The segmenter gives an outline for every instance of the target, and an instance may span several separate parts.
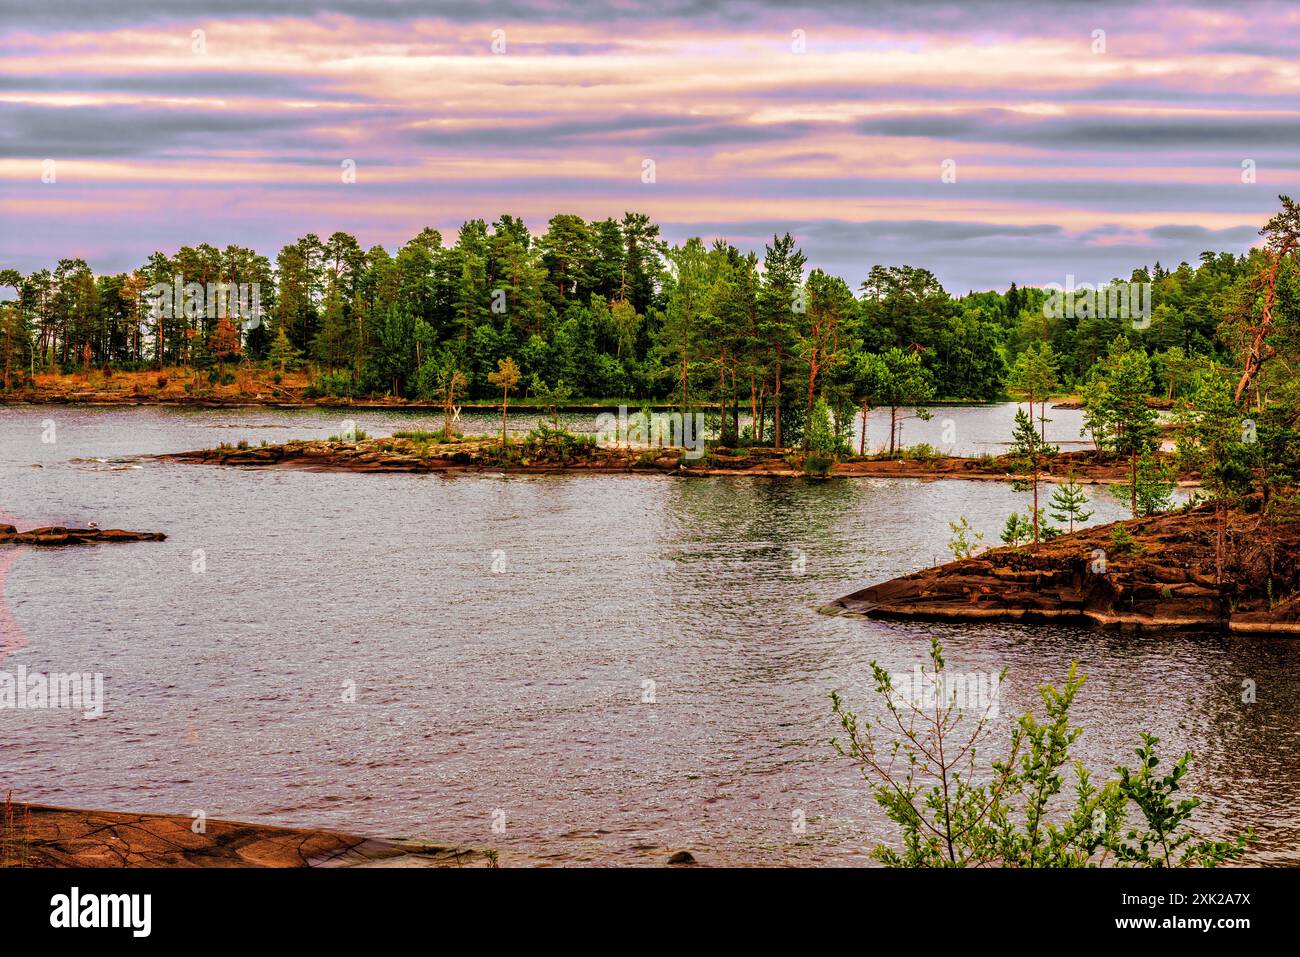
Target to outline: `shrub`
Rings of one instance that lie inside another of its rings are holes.
[[[309,397],[354,397],[357,392],[351,375],[346,370],[337,371],[320,373],[304,392]]]
[[[949,522],[949,527],[954,536],[948,543],[948,547],[956,560],[960,560],[970,558],[979,550],[984,538],[983,534],[974,530],[965,516],[961,516],[958,522]]]
[[[1201,799],[1180,797],[1191,755],[1185,752],[1162,776],[1156,737],[1143,733],[1137,748],[1138,768],[1116,767],[1117,777],[1098,786],[1069,752],[1084,730],[1070,724],[1070,708],[1085,680],[1072,664],[1062,687],[1041,687],[1044,719],[1027,713],[1011,723],[1009,740],[1001,756],[982,768],[977,760],[989,744],[1004,672],[988,680],[984,702],[968,709],[952,692],[962,686],[946,675],[941,645],[932,638],[929,669],[923,672],[921,694],[896,689],[891,674],[872,661],[875,690],[882,697],[886,716],[864,721],[845,707],[837,692],[831,692],[832,710],[846,737],[830,741],[835,751],[856,763],[874,798],[901,833],[901,848],[878,845],[872,855],[890,867],[1079,867],[1083,866],[1210,867],[1240,858],[1255,836],[1252,831],[1223,840],[1203,839],[1186,826]],[[1073,801],[1066,797],[1066,773],[1074,771]],[[1129,820],[1130,808],[1137,810],[1138,820]]]
[[[939,450],[929,443],[919,443],[919,444],[903,449],[899,453],[903,459],[912,461],[925,462],[932,462],[941,456]]]
[[[835,463],[834,457],[821,452],[810,452],[803,458],[802,467],[806,476],[813,478],[828,478]]]
[[[1110,542],[1112,551],[1117,554],[1139,554],[1143,549],[1124,524],[1116,524],[1112,529],[1110,535]]]
[[[522,443],[523,457],[535,462],[547,464],[568,464],[574,460],[588,457],[597,446],[595,435],[585,434],[574,434],[562,429],[556,429],[540,424],[527,434]]]
[[[1001,539],[1006,546],[1017,547],[1031,540],[1033,536],[1033,526],[1029,516],[1018,512],[1013,512],[1008,517],[1001,535]]]
[[[443,430],[439,429],[434,431],[420,430],[401,430],[393,433],[392,438],[409,439],[418,443],[440,443],[446,441],[455,441],[461,436],[454,432],[451,440],[444,439]]]

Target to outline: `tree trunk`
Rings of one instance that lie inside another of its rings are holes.
[[[859,454],[865,457],[867,439],[868,423],[869,403],[863,402],[861,406],[862,423],[862,427],[860,439],[860,447]]]
[[[1131,468],[1131,506],[1132,516],[1135,520],[1138,516],[1137,499],[1137,456],[1135,451],[1130,454]]]
[[[898,407],[891,405],[890,428],[890,442],[889,453],[892,457],[896,450],[896,445],[897,427],[896,429]]]
[[[758,399],[757,386],[755,377],[752,373],[750,377],[751,389],[751,436],[753,444],[757,445],[761,444],[761,429],[758,416]]]
[[[781,409],[782,379],[780,358],[778,357],[775,373],[774,406],[774,447],[778,449],[782,448]]]
[[[815,361],[810,367],[804,430],[802,447],[805,453],[810,449],[810,433],[809,426],[812,420],[814,401],[816,370]]]
[[[1036,456],[1033,460],[1033,479],[1032,483],[1033,499],[1033,543],[1035,546],[1039,544],[1039,476]]]

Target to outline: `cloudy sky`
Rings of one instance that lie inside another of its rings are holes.
[[[252,0],[72,0],[9,5],[0,31],[0,264],[30,271],[78,255],[99,271],[130,269],[153,251],[202,242],[250,245],[270,256],[298,235],[344,230],[394,249],[428,224],[450,236],[466,218],[518,214],[537,230],[557,211],[604,219],[633,209],[650,215],[674,242],[699,233],[757,249],[776,229],[793,231],[814,264],[859,283],[872,263],[928,265],[952,291],[1125,276],[1135,263],[1193,261],[1202,249],[1247,249],[1281,193],[1300,193],[1300,6],[1286,2],[1093,4],[831,0],[805,6],[780,0],[546,0],[257,3]],[[346,160],[355,162],[355,182],[343,182]],[[1255,182],[1242,182],[1245,161],[1253,161]]]

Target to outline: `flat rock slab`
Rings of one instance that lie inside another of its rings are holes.
[[[159,532],[137,532],[114,529],[52,527],[43,527],[20,532],[12,525],[0,524],[0,544],[51,546],[98,543],[120,543],[165,540],[166,535]]]
[[[481,852],[415,840],[367,838],[336,831],[293,828],[210,819],[204,822],[204,833],[194,833],[192,817],[89,810],[17,802],[0,810],[0,866],[63,867],[439,867],[488,866],[488,860]]]

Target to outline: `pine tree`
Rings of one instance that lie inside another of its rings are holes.
[[[1081,485],[1077,483],[1072,472],[1067,482],[1057,486],[1050,501],[1051,516],[1055,521],[1068,523],[1068,531],[1073,534],[1076,524],[1088,521],[1094,513],[1083,508],[1088,502]]]
[[[508,357],[498,360],[498,370],[489,374],[488,378],[491,383],[502,388],[503,396],[502,425],[502,446],[504,450],[507,439],[506,425],[507,421],[508,396],[510,389],[517,385],[521,377],[520,371],[513,358]]]
[[[806,417],[811,423],[819,375],[823,375],[839,361],[846,338],[846,327],[854,312],[856,304],[849,287],[839,277],[832,277],[820,270],[814,270],[809,277],[806,288],[807,297],[805,321],[798,325],[798,342],[801,353],[808,367]],[[804,450],[808,450],[810,441],[808,429],[804,431]]]
[[[760,315],[759,335],[767,351],[772,375],[772,394],[774,402],[774,446],[779,448],[783,445],[782,422],[782,400],[784,376],[793,342],[795,318],[804,307],[801,286],[806,256],[797,248],[791,233],[774,237],[771,244],[765,247],[762,290],[759,301]]]
[[[1149,406],[1150,363],[1144,350],[1131,347],[1126,337],[1120,336],[1113,341],[1107,357],[1101,365],[1095,387],[1087,396],[1091,412],[1099,424],[1109,451],[1130,460],[1129,501],[1133,518],[1139,517],[1138,490],[1138,466],[1140,457],[1156,448],[1158,436],[1157,413]]]
[[[1033,495],[1032,520],[1032,540],[1035,545],[1039,544],[1042,521],[1039,505],[1039,493],[1040,475],[1043,458],[1057,451],[1044,443],[1035,428],[1031,417],[1022,409],[1017,409],[1013,431],[1010,453],[1015,459],[1016,471],[1030,476],[1027,481],[1018,480],[1012,485],[1017,491],[1031,490]]]
[[[1037,526],[1020,512],[1013,512],[1008,517],[1001,535],[1001,539],[1007,546],[1018,547],[1028,541],[1032,535],[1036,538]]]
[[[1176,487],[1176,474],[1170,466],[1157,458],[1149,451],[1139,457],[1136,475],[1136,505],[1138,517],[1143,517],[1167,511],[1172,507],[1173,492]]]
[[[338,283],[331,283],[324,305],[324,312],[319,329],[313,342],[313,351],[317,360],[331,370],[348,364],[353,355],[352,328],[345,315],[343,302]]]
[[[268,352],[268,361],[273,368],[278,367],[280,374],[284,374],[287,367],[292,367],[298,360],[301,354],[290,341],[283,327],[279,326]]]
[[[535,373],[532,379],[532,387],[534,395],[544,408],[550,412],[553,422],[553,427],[557,432],[561,427],[560,409],[572,396],[574,390],[562,380],[557,380],[554,386],[549,386]]]
[[[1013,393],[1024,397],[1029,406],[1029,416],[1033,418],[1035,400],[1040,404],[1040,438],[1045,442],[1045,425],[1048,420],[1045,415],[1046,401],[1051,391],[1057,384],[1057,360],[1049,343],[1032,343],[1019,355],[1012,370],[1008,384]]]

